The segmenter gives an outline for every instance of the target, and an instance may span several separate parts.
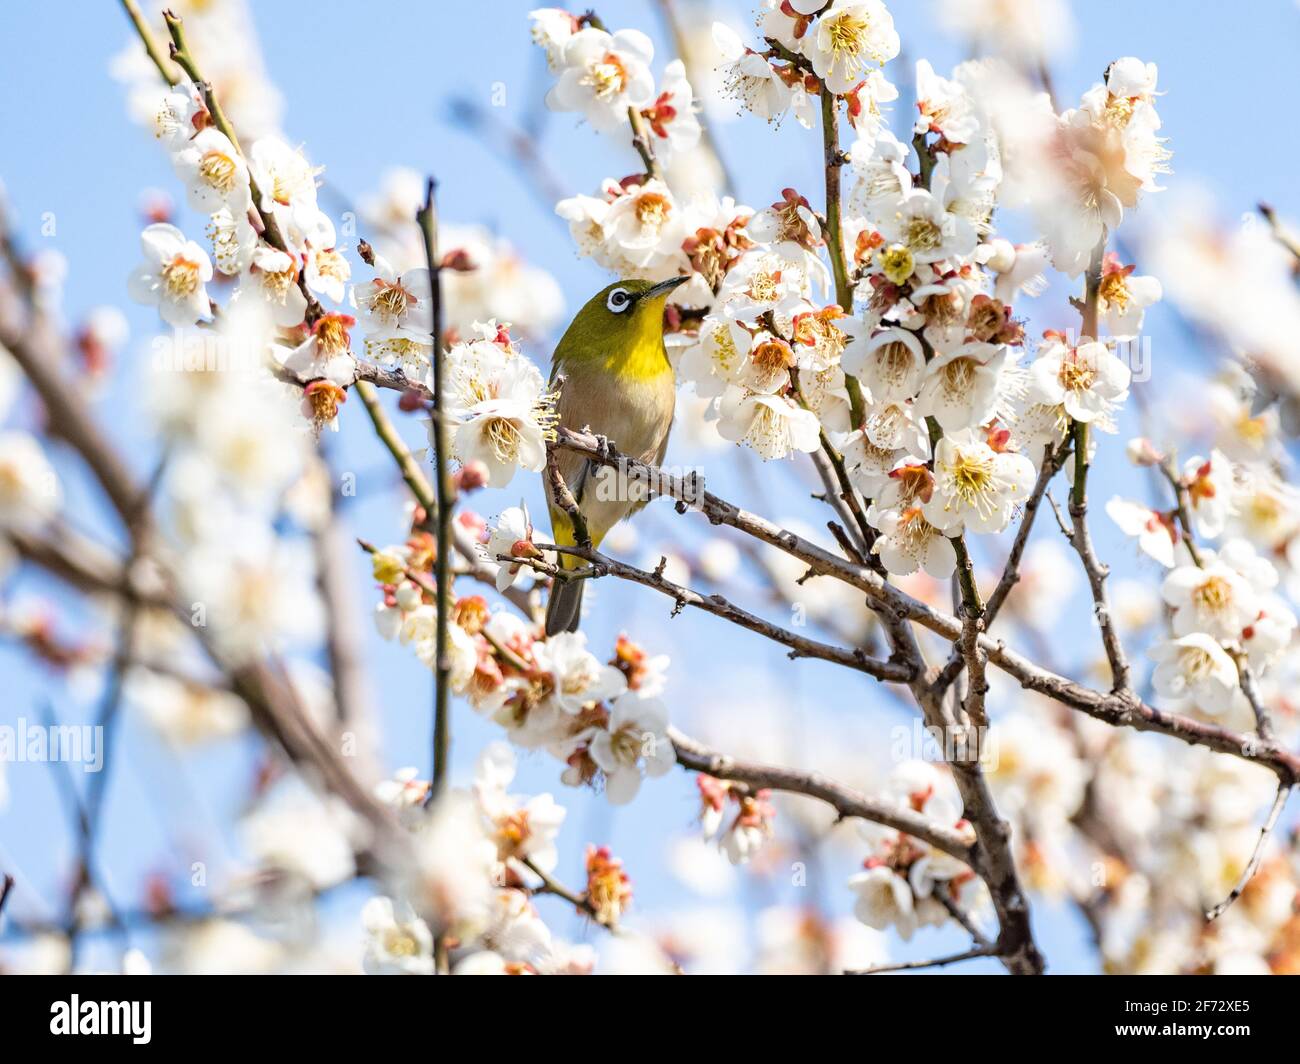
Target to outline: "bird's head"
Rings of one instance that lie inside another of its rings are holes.
[[[577,313],[566,335],[568,341],[576,340],[589,352],[629,351],[644,344],[659,346],[662,341],[662,322],[665,302],[669,294],[689,278],[682,276],[659,282],[632,279],[615,282],[594,295]]]

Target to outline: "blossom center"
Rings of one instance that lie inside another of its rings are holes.
[[[177,299],[187,297],[194,294],[200,286],[200,268],[198,263],[178,254],[168,263],[163,266],[161,272],[165,291],[170,298]]]
[[[1090,389],[1096,378],[1097,374],[1094,366],[1086,359],[1081,360],[1075,355],[1062,360],[1061,367],[1058,374],[1058,379],[1063,388],[1069,391],[1081,392]]]
[[[484,433],[494,455],[499,462],[507,464],[512,463],[518,451],[521,440],[521,435],[519,429],[512,420],[502,417],[490,417],[484,429]]]
[[[910,219],[907,225],[907,243],[909,247],[923,251],[932,251],[940,247],[942,243],[942,233],[938,225],[931,218],[921,216]]]
[[[1231,584],[1221,576],[1215,575],[1208,578],[1194,591],[1194,599],[1199,607],[1211,613],[1220,613],[1227,609],[1231,603],[1232,597],[1232,591]]]
[[[636,216],[643,227],[656,230],[662,227],[671,212],[671,204],[663,195],[656,193],[648,193],[638,197],[636,208]]]
[[[590,65],[581,83],[591,88],[595,96],[603,102],[614,98],[623,92],[627,79],[627,70],[617,54],[609,52],[601,60]]]
[[[233,191],[237,181],[238,171],[235,161],[225,153],[214,149],[204,154],[199,163],[198,171],[205,183],[223,194],[228,194]]]
[[[398,957],[408,957],[417,955],[419,951],[415,938],[399,927],[393,927],[385,930],[383,934],[383,946],[386,953],[391,956]]]
[[[914,257],[909,248],[903,245],[895,244],[881,250],[878,254],[878,260],[882,270],[888,280],[897,285],[903,284],[911,277],[914,270]]]

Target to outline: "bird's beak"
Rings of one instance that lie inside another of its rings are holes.
[[[690,276],[678,276],[653,285],[643,293],[642,298],[651,300],[665,297],[670,293],[688,280]]]

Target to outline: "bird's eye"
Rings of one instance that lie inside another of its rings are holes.
[[[626,310],[631,302],[628,292],[625,289],[617,288],[611,291],[607,299],[607,309],[615,313],[620,313]]]

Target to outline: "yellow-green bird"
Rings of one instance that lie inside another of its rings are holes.
[[[555,350],[551,380],[559,383],[558,424],[576,431],[586,430],[604,437],[622,453],[648,463],[660,464],[666,449],[675,407],[675,381],[663,341],[663,313],[667,296],[688,278],[678,277],[660,283],[629,279],[611,284],[589,300],[572,321]],[[598,546],[611,527],[646,504],[642,493],[631,491],[611,468],[600,469],[580,455],[560,450],[556,463],[584,517],[593,546]],[[554,581],[544,622],[547,636],[578,629],[584,581]],[[569,515],[552,504],[548,487],[547,495],[555,544],[567,547],[576,543]],[[559,562],[566,570],[581,567],[582,560],[562,554]]]

